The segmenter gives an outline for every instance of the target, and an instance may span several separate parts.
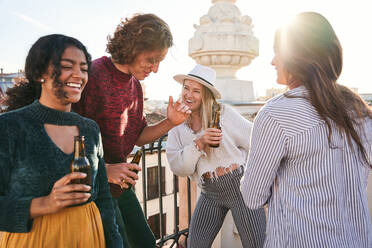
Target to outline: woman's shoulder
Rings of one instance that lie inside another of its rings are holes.
[[[76,113],[75,114],[80,118],[81,122],[88,126],[88,127],[95,128],[95,129],[98,128],[98,124],[94,120],[80,115]]]
[[[201,133],[201,129],[199,132],[195,132],[190,128],[186,122],[184,122],[177,126],[172,128],[168,133],[168,140],[171,139],[176,139],[181,140],[185,139],[186,140],[193,139]]]
[[[231,106],[226,104],[220,103],[221,115],[235,115],[239,114],[239,112]]]
[[[0,116],[0,132],[2,132],[8,129],[8,127],[13,127],[19,122],[17,121],[16,120],[16,115],[15,115],[11,112],[7,112],[5,113],[1,113]]]
[[[34,131],[31,127],[30,129],[30,124],[32,124],[32,117],[28,113],[27,109],[29,108],[27,106],[18,109],[3,113],[0,114],[0,137],[3,137],[1,138],[7,137],[11,139],[15,139],[17,137],[24,137],[28,132],[32,132]]]
[[[230,120],[234,122],[235,121],[238,119],[244,120],[249,123],[251,123],[251,121],[250,121],[243,116],[238,110],[229,105],[225,104],[220,104],[221,108],[221,118],[225,120]]]
[[[99,127],[97,123],[93,120],[89,118],[80,115],[80,114],[73,112],[70,113],[73,114],[78,122],[79,122],[80,126],[82,126],[94,132],[99,132]]]
[[[288,113],[286,114],[296,113],[300,111],[305,112],[311,111],[312,113],[314,109],[313,107],[308,99],[307,92],[304,87],[299,87],[278,95],[269,100],[265,104],[262,109],[268,112],[272,112],[277,114],[280,113]]]
[[[15,123],[22,121],[27,114],[29,106],[26,106],[21,108],[7,112],[0,113],[0,124]]]
[[[184,122],[176,126],[169,130],[168,135],[168,136],[171,135],[179,134],[185,132],[187,132],[187,128],[188,130],[189,128],[191,133],[191,129],[187,126],[186,122]]]
[[[307,97],[306,92],[301,89],[294,90],[280,95],[268,101],[261,109],[258,113],[255,119],[255,123],[259,123],[260,125],[264,125],[264,123],[275,123],[282,128],[293,133],[300,132],[305,130],[309,130],[316,126],[323,123],[318,113],[314,107],[310,102]]]

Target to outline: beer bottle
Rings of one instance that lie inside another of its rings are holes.
[[[131,162],[133,164],[137,164],[138,166],[142,155],[142,151],[140,148],[135,154]],[[133,170],[137,175],[138,171],[139,170]]]
[[[131,162],[133,164],[137,164],[138,166],[142,155],[142,151],[140,148],[135,154]],[[130,186],[126,189],[124,190],[128,190],[132,188],[132,184],[127,183],[128,186]],[[138,174],[138,170],[133,170],[133,173],[134,171],[137,175]]]
[[[74,139],[74,157],[71,163],[70,168],[71,172],[81,172],[86,174],[87,175],[85,178],[72,180],[72,183],[79,184],[83,184],[88,185],[92,187],[92,175],[91,166],[86,156],[84,142],[84,136],[75,136]]]
[[[211,128],[215,128],[221,130],[220,121],[220,111],[218,108],[214,114],[213,122],[212,123]],[[219,147],[219,144],[213,145],[215,144],[213,144],[208,145],[213,148],[215,148]]]

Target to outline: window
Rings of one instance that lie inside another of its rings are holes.
[[[155,167],[151,167],[147,168],[147,200],[149,200],[154,199],[159,197],[159,188],[158,183],[159,185],[159,180],[160,176],[158,176],[158,166],[153,166]],[[163,167],[161,168],[162,178],[161,186],[162,191],[162,195],[166,195],[165,188],[165,167]]]
[[[156,239],[160,239],[160,220],[159,218],[160,214],[156,214],[151,216],[148,218],[148,223],[155,236]],[[162,225],[163,235],[166,235],[166,213],[163,213],[162,216]]]

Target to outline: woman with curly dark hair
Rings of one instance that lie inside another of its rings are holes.
[[[26,81],[7,91],[5,102],[7,113],[0,114],[0,230],[5,232],[0,242],[1,247],[122,247],[122,242],[114,216],[114,211],[107,181],[101,140],[98,124],[71,111],[71,104],[78,101],[87,82],[91,58],[83,44],[74,38],[58,34],[43,36],[32,46],[28,54],[25,65]],[[85,150],[92,169],[92,185],[72,184],[73,180],[84,178],[87,174],[69,171],[74,155],[74,136],[85,135]]]
[[[84,116],[97,121],[101,129],[105,156],[107,174],[114,201],[117,206],[117,220],[125,243],[129,242],[131,247],[155,247],[155,239],[148,225],[133,189],[125,190],[129,184],[134,184],[138,177],[132,170],[142,170],[138,165],[126,163],[126,158],[135,145],[140,146],[155,141],[173,127],[183,122],[189,113],[188,107],[179,102],[173,104],[173,100],[170,96],[170,102],[168,106],[166,119],[153,126],[148,126],[143,115],[143,93],[139,80],[144,80],[150,73],[158,71],[160,63],[165,57],[173,43],[173,39],[169,27],[162,19],[152,14],[138,14],[121,22],[112,36],[108,37],[107,51],[112,57],[104,56],[93,61],[88,84],[79,103],[73,105],[74,110]]]

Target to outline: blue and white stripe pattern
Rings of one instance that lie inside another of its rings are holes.
[[[263,208],[252,210],[245,206],[241,193],[239,189],[240,180],[243,174],[243,170],[237,169],[214,179],[206,179],[201,187],[202,191],[199,197],[191,220],[189,232],[188,248],[210,248],[224,222],[226,214],[231,211],[235,224],[238,230],[241,242],[243,248],[262,248],[264,243],[266,222],[265,213]]]
[[[291,247],[295,248],[320,247],[355,248],[372,247],[372,233],[370,217],[367,204],[366,190],[369,167],[363,160],[355,144],[349,145],[345,136],[332,127],[331,143],[329,145],[327,126],[307,99],[301,97],[291,98],[280,95],[267,103],[256,117],[254,124],[251,143],[251,148],[245,173],[241,183],[241,188],[244,200],[247,206],[253,209],[268,204],[268,220],[265,247]],[[361,134],[364,130],[367,135],[360,135],[370,159],[372,154],[372,120],[363,120]],[[291,90],[285,94],[294,96],[307,96],[307,90],[302,86]]]

